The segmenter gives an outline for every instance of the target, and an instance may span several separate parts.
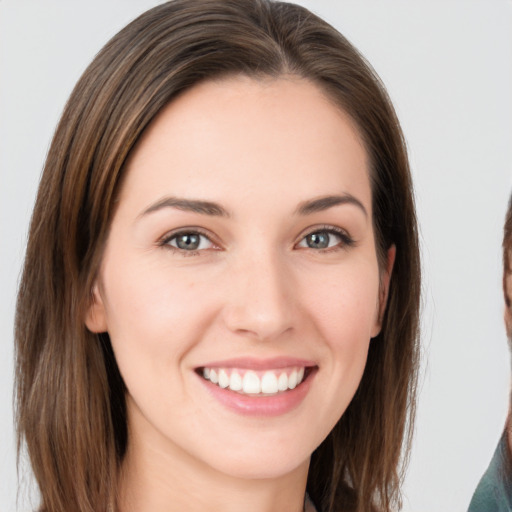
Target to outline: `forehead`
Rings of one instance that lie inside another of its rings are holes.
[[[267,199],[273,196],[282,202],[289,196],[293,200],[332,193],[352,193],[369,206],[372,200],[369,184],[367,154],[354,122],[322,92],[319,87],[309,81],[292,76],[262,80],[239,76],[215,81],[207,81],[188,90],[165,107],[147,129],[128,161],[121,199],[129,190],[136,189],[140,196],[159,185],[167,193],[182,196],[191,195],[222,201],[222,195],[237,193],[239,197],[249,201],[260,193]]]

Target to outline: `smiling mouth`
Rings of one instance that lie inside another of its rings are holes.
[[[286,392],[294,389],[307,379],[314,368],[305,366],[284,368],[272,370],[258,371],[238,368],[206,367],[198,368],[197,372],[202,378],[223,389],[228,389],[243,395],[258,396],[271,396]]]

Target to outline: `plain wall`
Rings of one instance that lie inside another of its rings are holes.
[[[512,1],[502,0],[452,0],[434,1],[304,0],[298,1],[326,19],[352,41],[370,61],[383,80],[397,109],[408,143],[415,184],[423,250],[424,277],[423,310],[423,359],[416,435],[405,485],[405,512],[464,512],[477,482],[489,462],[504,425],[508,404],[510,360],[503,323],[503,304],[501,288],[501,242],[503,221],[508,197],[512,189]],[[30,502],[24,498],[30,485],[25,469],[21,474],[22,491],[16,507],[17,481],[12,405],[13,343],[12,330],[16,289],[23,257],[29,219],[43,162],[58,118],[76,80],[102,45],[131,19],[159,2],[147,0],[89,0],[83,3],[66,0],[0,0],[0,342],[0,511],[31,510]]]

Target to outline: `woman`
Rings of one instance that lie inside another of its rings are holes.
[[[380,82],[355,49],[331,27],[301,7],[288,4],[248,0],[171,1],[147,12],[116,35],[93,61],[73,91],[50,148],[34,212],[19,296],[16,325],[18,425],[20,441],[25,441],[42,496],[42,511],[231,510],[389,510],[399,502],[400,461],[406,458],[414,411],[419,291],[419,261],[414,207],[407,157],[398,121]]]

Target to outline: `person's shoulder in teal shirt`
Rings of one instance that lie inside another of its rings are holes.
[[[507,441],[507,433],[505,431],[497,447],[486,473],[482,477],[475,491],[469,506],[468,512],[512,512],[512,459]]]

